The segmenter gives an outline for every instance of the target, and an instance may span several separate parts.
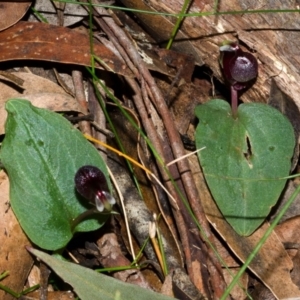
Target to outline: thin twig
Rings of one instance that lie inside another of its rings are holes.
[[[157,133],[156,129],[152,121],[147,112],[139,90],[135,81],[131,78],[127,78],[128,82],[133,89],[135,93],[133,97],[135,104],[148,136],[156,150],[159,156],[164,160],[165,155],[162,146],[162,142],[159,137]],[[188,238],[188,230],[185,223],[180,210],[173,211],[175,217],[177,226],[181,239],[185,256],[187,267],[191,266],[191,256]],[[158,163],[159,168],[164,181],[165,181],[169,191],[177,204],[182,204],[175,189],[173,185],[169,180],[169,178],[164,169],[162,165]]]
[[[101,99],[97,99],[96,95],[95,94],[93,85],[89,82],[88,89],[89,100],[88,103],[90,112],[94,115],[94,121],[93,125],[96,124],[102,129],[102,128],[106,129],[106,119],[103,111],[100,105],[99,101],[102,101],[102,106],[105,107],[105,103]],[[107,139],[106,135],[101,131],[97,130],[93,130],[95,138],[105,143],[106,143]],[[106,161],[106,150],[104,147],[100,146],[98,148],[104,160]],[[102,91],[99,86],[99,91],[101,95],[103,95],[103,91]]]
[[[192,152],[188,153],[182,157],[180,157],[168,163],[167,166],[169,166],[175,163],[180,160],[188,157],[196,153],[205,149],[207,147],[203,147],[201,148],[196,150]]]
[[[75,96],[80,106],[84,116],[88,114],[88,109],[87,102],[85,96],[83,82],[82,72],[75,70],[72,71],[72,76],[75,92]],[[84,133],[86,133],[91,135],[91,130],[90,123],[87,121],[83,121],[79,123],[80,130]]]
[[[119,188],[117,181],[116,181],[114,176],[110,169],[110,168],[107,167],[110,177],[113,183],[119,197],[122,208],[123,211],[126,228],[131,254],[133,258],[134,261],[136,258],[132,241],[132,238],[130,232],[127,215],[124,203],[124,199],[122,194]]]
[[[170,112],[165,102],[161,92],[157,86],[155,81],[141,58],[131,43],[131,42],[121,29],[114,22],[112,18],[104,16],[103,19],[113,33],[118,39],[118,41],[126,51],[128,55],[138,69],[140,74],[144,78],[152,93],[154,102],[159,113],[163,120],[171,145],[175,158],[179,158],[185,155],[185,151],[178,131],[173,120]],[[212,234],[202,206],[199,200],[199,195],[186,158],[177,162],[178,169],[181,175],[190,204],[204,233],[203,239],[208,238],[213,245]],[[225,282],[223,278],[221,266],[215,256],[209,258],[213,260],[213,265],[216,266],[217,270],[212,270],[217,276],[212,277],[212,284],[215,290],[221,291],[225,286]],[[191,276],[193,276],[190,253],[186,252],[187,267]],[[104,9],[99,7],[94,7],[100,15],[107,15]],[[180,235],[183,243],[187,237],[182,231]],[[144,114],[144,116],[140,115],[144,122],[144,118],[148,118],[148,116]],[[164,157],[162,150],[157,152]],[[172,189],[172,187],[168,184],[168,188]],[[188,242],[187,239],[185,245],[188,246]],[[184,226],[183,221],[180,225]],[[177,197],[172,193],[173,197]],[[188,251],[185,247],[184,251]],[[156,148],[159,145],[155,145]]]

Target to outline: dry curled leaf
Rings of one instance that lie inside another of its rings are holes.
[[[299,229],[300,223],[300,216],[296,216],[292,218],[291,218],[280,224],[276,226],[275,230],[281,241],[286,244],[295,244],[299,243],[300,235]]]
[[[55,111],[75,111],[80,112],[81,110],[79,106],[77,101],[72,97],[64,92],[62,88],[53,82],[49,80],[33,74],[29,73],[17,72],[19,73],[12,73],[25,81],[21,89],[15,86],[5,84],[8,82],[0,80],[0,87],[1,91],[0,98],[0,134],[4,134],[4,126],[7,114],[5,107],[5,102],[10,98],[28,99],[34,105],[42,108],[46,108]]]
[[[11,289],[17,292],[21,292],[22,291],[29,272],[33,264],[33,260],[24,247],[31,244],[27,237],[21,228],[9,204],[9,181],[7,176],[2,169],[0,173],[0,193],[1,197],[0,208],[0,230],[1,234],[0,253],[1,253],[0,257],[1,273],[4,271],[9,271],[9,276],[2,280],[0,283],[7,286]],[[11,300],[15,298],[1,290],[0,291],[0,299],[7,300]]]
[[[0,6],[0,14],[1,18],[0,19],[0,31],[5,29],[13,25],[19,21],[25,14],[31,5],[33,1],[17,1],[13,2],[9,1],[1,1]]]
[[[0,56],[0,61],[21,60],[40,60],[87,66],[91,66],[91,53],[89,36],[68,28],[41,23],[20,22],[7,30],[0,33],[0,45],[1,49]],[[95,67],[123,75],[132,75],[131,71],[109,50],[103,45],[94,40],[93,49],[94,53],[101,61],[101,65],[95,61]]]

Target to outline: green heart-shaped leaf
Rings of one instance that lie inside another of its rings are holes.
[[[25,232],[33,242],[42,248],[50,250],[54,250],[64,247],[73,236],[72,222],[78,215],[92,207],[87,203],[75,192],[74,177],[76,172],[82,165],[94,165],[101,169],[109,183],[106,166],[98,152],[82,135],[78,130],[73,128],[67,120],[58,114],[47,110],[34,107],[29,101],[21,100],[9,100],[6,104],[6,109],[8,113],[8,118],[6,122],[6,135],[1,150],[1,161],[9,175],[10,183],[10,199],[12,208]],[[76,226],[75,231],[89,231],[97,229],[103,225],[108,216],[98,214]]]
[[[238,107],[238,111],[236,119],[232,117],[230,105],[225,101],[216,99],[197,107],[195,112],[200,121],[196,131],[196,144],[198,149],[206,147],[197,153],[209,188],[220,210],[225,218],[238,234],[248,236],[258,228],[267,216],[279,197],[287,181],[278,178],[288,176],[291,165],[291,160],[295,145],[295,138],[293,129],[288,119],[275,109],[267,105],[258,103],[242,104]]]

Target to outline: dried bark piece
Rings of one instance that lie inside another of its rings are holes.
[[[159,47],[155,40],[147,33],[143,27],[133,19],[129,18],[126,12],[114,10],[115,15],[114,17],[119,19],[122,24],[124,29],[134,42],[134,45],[145,63],[150,70],[158,72],[172,77],[176,76],[177,71],[174,67],[170,67],[167,63],[160,58],[159,53],[160,49],[161,50],[169,51],[167,50],[159,48]],[[187,56],[184,54],[180,53],[180,55]],[[102,43],[101,37],[98,37]],[[107,42],[103,44],[107,46]]]
[[[91,53],[89,36],[68,28],[41,23],[20,22],[6,31],[0,32],[0,44],[1,50],[0,57],[0,61],[21,60],[41,60],[87,66],[91,66]],[[101,65],[95,61],[95,67],[128,76],[133,75],[130,71],[108,48],[94,40],[93,50],[95,55],[99,57],[103,63]]]
[[[147,14],[141,14],[135,13],[140,19],[142,23],[147,29],[155,39],[158,43],[163,44],[167,42],[171,35],[174,25],[167,17],[159,15]],[[177,34],[175,41],[172,47],[172,49],[177,51],[188,55],[192,55],[198,65],[203,65],[204,63],[191,41],[188,40],[188,36],[181,31],[180,30]],[[152,1],[120,0],[124,5],[131,8],[155,12],[154,6],[149,3],[154,1]],[[158,4],[172,5],[175,1],[163,1],[167,3],[164,3],[160,0]],[[178,12],[181,10],[179,8]]]

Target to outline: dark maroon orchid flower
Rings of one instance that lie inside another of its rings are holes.
[[[77,172],[75,176],[75,187],[79,194],[88,200],[95,205],[98,211],[103,212],[104,208],[108,211],[111,211],[112,205],[116,203],[115,199],[110,195],[106,179],[104,175],[101,170],[94,166],[87,165],[80,168]]]
[[[251,53],[242,51],[237,43],[229,42],[220,47],[221,54],[220,61],[223,71],[224,76],[226,79],[235,90],[241,90],[249,86],[253,80],[257,77],[258,73],[258,64],[256,59]]]

